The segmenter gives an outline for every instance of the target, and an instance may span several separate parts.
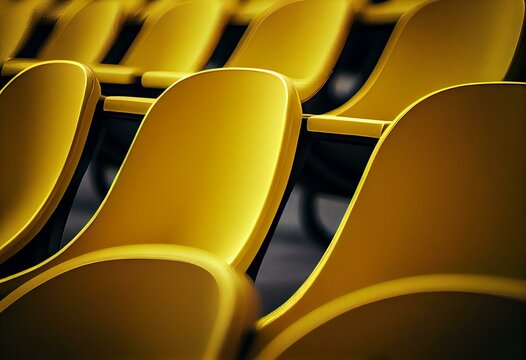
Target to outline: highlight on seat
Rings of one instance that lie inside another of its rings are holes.
[[[526,312],[526,281],[488,276],[458,275],[428,275],[390,281],[355,291],[321,306],[294,323],[280,334],[258,355],[257,359],[284,359],[325,358],[329,359],[354,358],[358,359],[397,358],[443,359],[450,358],[492,358],[523,359],[526,355],[526,323],[524,319]]]
[[[293,162],[301,124],[301,106],[292,82],[279,74],[263,70],[247,69],[220,69],[202,72],[181,80],[161,95],[146,116],[111,188],[100,208],[83,230],[54,256],[30,269],[0,280],[0,293],[5,294],[24,281],[52,265],[82,254],[111,246],[141,243],[162,243],[184,245],[205,249],[240,271],[246,271],[257,253],[273,222],[285,192]]]
[[[2,174],[0,181],[0,264],[4,263],[19,250],[28,243],[46,226],[54,227],[46,230],[60,236],[66,219],[59,219],[57,224],[48,224],[62,200],[77,170],[88,138],[93,116],[100,93],[100,88],[91,71],[84,65],[67,61],[53,61],[39,64],[29,68],[16,76],[0,91],[0,166]],[[38,240],[45,247],[49,239],[46,235]]]
[[[172,245],[137,245],[106,249],[84,255],[57,266],[36,277],[0,301],[0,358],[167,358],[190,359],[237,359],[239,350],[247,332],[251,330],[259,310],[254,288],[244,275],[233,270],[230,266],[201,250]]]
[[[524,280],[526,276],[526,241],[526,224],[523,220],[526,215],[526,108],[526,83],[501,83],[456,86],[433,94],[405,110],[381,137],[340,226],[326,252],[308,279],[288,301],[258,321],[259,334],[256,348],[260,349],[287,327],[311,311],[341,296],[366,287],[401,278],[431,274],[465,274],[498,276]]]
[[[66,8],[60,16],[51,33],[38,53],[36,59],[11,59],[2,65],[1,76],[12,76],[31,65],[43,60],[73,60],[87,64],[101,62],[115,40],[126,14],[122,2],[118,0],[98,0],[96,1],[82,1],[74,2]]]

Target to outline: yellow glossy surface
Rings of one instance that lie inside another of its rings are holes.
[[[399,18],[407,12],[412,10],[419,5],[435,0],[388,0],[380,3],[371,3],[361,8],[358,14],[360,20],[369,23],[377,24],[390,23],[394,23],[399,20]]]
[[[232,19],[232,22],[238,24],[243,24],[247,25],[258,16],[276,4],[284,0],[249,0],[240,2],[236,9],[236,10]]]
[[[526,333],[526,324],[523,320],[526,313],[526,281],[504,278],[456,274],[442,274],[399,279],[358,290],[334,300],[316,309],[287,328],[259,354],[258,359],[353,358],[367,359],[388,358],[497,358],[524,358],[526,351],[524,340]]]
[[[367,119],[361,119],[335,116],[325,115],[313,115],[308,117],[307,130],[311,132],[315,132],[335,134],[357,136],[364,137],[379,138],[382,134],[392,122],[388,121]]]
[[[262,14],[270,9],[277,4],[287,0],[245,0],[240,2],[237,7],[233,17],[232,22],[236,24],[247,25],[256,18]],[[352,5],[357,9],[359,9],[366,4],[368,0],[352,0]]]
[[[84,146],[96,104],[100,95],[100,88],[91,71],[86,67],[77,63],[59,61],[39,64],[19,74],[0,92],[0,179],[0,264],[33,238],[52,214],[63,195],[75,170]]]
[[[106,54],[118,34],[120,26],[125,19],[125,12],[123,11],[122,4],[117,0],[98,0],[96,1],[82,1],[76,6],[70,6],[67,10],[59,19],[55,27],[56,28],[50,36],[45,45],[39,53],[38,57],[45,60],[58,59],[65,59],[74,60],[85,63],[93,63],[100,62]]]
[[[40,1],[32,0],[34,1],[26,0],[22,1],[6,1],[0,2],[0,64],[8,58],[13,57],[30,33],[31,28],[37,19],[37,12]]]
[[[129,15],[134,16],[140,14],[143,9],[147,7],[148,7],[149,0],[120,0],[123,5],[125,10]],[[160,0],[156,0],[154,1],[158,1]]]
[[[351,21],[353,7],[352,2],[345,0],[290,0],[281,2],[256,18],[249,26],[225,67],[235,67],[239,66],[266,69],[278,72],[292,79],[296,86],[303,102],[308,99],[319,90],[328,78],[344,44]]]
[[[201,1],[179,2],[172,3],[165,1],[152,5],[149,10],[143,26],[119,65],[94,65],[93,68],[98,77],[99,81],[120,84],[129,84],[146,71],[169,71],[193,73],[203,68],[211,55],[220,37],[227,22],[229,13],[228,6],[216,0],[199,0]]]
[[[107,249],[87,254],[57,266],[26,283],[0,302],[0,358],[126,358],[235,359],[244,335],[252,326],[259,310],[254,288],[248,279],[223,262],[200,250],[171,245],[137,245]]]
[[[270,7],[251,22],[247,30],[241,39],[225,67],[245,67],[265,69],[275,71],[291,78],[299,92],[301,100],[305,101],[314,95],[323,85],[329,76],[344,44],[350,24],[354,7],[354,3],[347,0],[284,0]],[[162,72],[146,73],[142,80],[142,86],[160,88],[167,87],[182,75]]]
[[[78,2],[83,0],[36,0],[42,4],[41,11],[42,18],[48,21],[55,22],[66,12],[68,8],[72,6],[77,6]]]
[[[37,64],[42,61],[38,59],[20,58],[12,58],[4,63],[1,69],[1,76],[13,76],[17,74],[25,69],[29,67]]]
[[[80,1],[69,6],[59,18],[52,32],[39,52],[36,60],[28,62],[33,63],[39,60],[65,59],[78,61],[84,63],[96,63],[101,61],[109,50],[117,36],[121,25],[125,19],[125,13],[119,0],[98,0],[96,1]],[[2,68],[2,75],[14,75],[22,69],[20,63],[15,58],[13,62],[7,61]],[[23,58],[23,62],[28,61]]]
[[[203,72],[181,80],[160,96],[146,115],[128,154],[105,200],[88,225],[65,247],[50,259],[24,272],[0,280],[0,293],[7,293],[16,286],[49,266],[88,252],[111,246],[140,243],[160,243],[184,245],[205,249],[232,265],[239,271],[246,271],[260,247],[274,218],[287,184],[296,148],[301,122],[301,106],[296,92],[291,82],[280,75],[268,71],[245,69],[222,69]]]
[[[331,115],[384,120],[392,120],[405,108],[422,97],[439,89],[465,83],[503,80],[513,57],[520,35],[524,17],[524,0],[505,0],[501,1],[487,0],[441,0],[430,2],[404,15],[397,24],[389,41],[378,63],[370,77],[358,93],[342,106],[330,112]]]
[[[96,75],[99,82],[102,83],[107,83],[120,84],[125,85],[134,84],[144,71],[140,68],[131,66],[127,66],[115,64],[90,64],[90,68],[93,70]]]
[[[141,115],[145,115],[154,103],[155,103],[156,99],[152,98],[139,98],[135,97],[115,96],[110,96],[105,98],[104,105],[104,111],[109,112],[115,112],[135,114]]]
[[[258,321],[259,334],[256,347],[260,349],[288,326],[314,309],[338,297],[365,287],[404,277],[442,273],[459,273],[489,275],[526,279],[526,243],[524,239],[526,232],[526,186],[526,83],[493,83],[452,88],[431,95],[407,110],[385,131],[373,153],[341,224],[325,254],[304,284],[286,303]]]
[[[183,72],[165,71],[148,71],[143,74],[141,81],[142,86],[150,88],[165,88],[185,77],[192,74],[190,73]]]

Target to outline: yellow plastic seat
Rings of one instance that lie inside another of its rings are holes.
[[[358,142],[374,142],[402,110],[422,97],[445,87],[475,82],[504,80],[510,68],[519,40],[524,17],[524,0],[507,0],[500,2],[489,0],[469,0],[465,1],[442,0],[425,2],[400,18],[373,72],[359,91],[341,106],[322,115],[316,115],[309,119],[309,130],[322,133],[334,133],[361,137]],[[318,193],[330,191],[339,195],[350,196],[357,185],[372,147],[365,151],[364,146],[352,144],[347,146],[326,142],[313,144],[310,160],[306,167],[307,178],[303,194],[305,206],[303,223],[321,238],[330,239],[316,220],[316,211],[312,205]]]
[[[364,1],[334,0],[285,0],[275,4],[252,21],[225,67],[246,67],[267,69],[279,72],[292,79],[303,102],[313,96],[323,85],[329,76],[344,44],[355,9]],[[135,114],[137,118],[145,114],[156,99],[125,96],[109,96],[105,103],[106,109],[116,113]],[[147,71],[142,76],[141,83],[144,88],[161,89],[190,74],[185,72],[161,71]],[[96,162],[100,171],[94,172],[100,193],[104,193],[107,187],[106,180],[100,175],[109,162],[113,166],[120,161],[106,159],[119,158],[111,139],[107,141],[104,153],[112,156],[100,156]]]
[[[299,92],[301,100],[305,101],[316,93],[329,76],[344,43],[356,3],[345,0],[336,0],[328,2],[323,0],[284,0],[276,4],[252,21],[225,67],[250,67],[267,69],[279,72],[291,78]],[[107,108],[115,112],[144,115],[156,99],[124,96],[108,96],[106,103]],[[186,72],[160,71],[147,71],[142,76],[141,83],[143,87],[162,89],[190,74]],[[313,27],[309,21],[316,17],[319,26]]]
[[[40,231],[53,214],[64,194],[75,172],[88,137],[92,119],[100,93],[100,87],[93,74],[86,66],[68,61],[55,61],[41,63],[17,75],[0,92],[0,166],[2,174],[0,180],[0,264],[2,264],[27,243]]]
[[[359,11],[358,16],[362,22],[375,24],[394,23],[398,21],[401,16],[415,8],[430,1],[431,0],[388,0],[380,3],[370,3],[365,6]]]
[[[329,112],[325,115],[351,118],[391,121],[405,108],[425,95],[445,87],[474,82],[497,81],[503,80],[511,63],[520,37],[524,16],[524,0],[508,0],[496,2],[491,0],[469,0],[465,1],[441,0],[428,2],[403,16],[397,24],[381,57],[371,76],[357,94],[340,107]],[[332,132],[329,121],[325,126],[322,121],[318,121],[320,132]],[[352,123],[353,119],[342,119],[346,124]],[[370,130],[374,132],[377,125],[373,123]],[[339,125],[333,117],[332,124]],[[361,136],[361,131],[353,134]],[[367,132],[367,127],[360,126]],[[323,115],[317,119],[324,119]]]
[[[287,184],[293,161],[301,125],[301,108],[297,93],[290,81],[282,76],[269,71],[248,69],[220,69],[200,73],[182,80],[163,93],[147,114],[107,196],[89,224],[68,244],[47,260],[27,270],[0,280],[0,294],[5,294],[21,283],[53,265],[79,255],[106,247],[140,243],[160,243],[184,245],[205,249],[240,271],[246,271],[260,247],[276,215]]]
[[[0,357],[4,359],[21,358],[87,358],[94,359],[123,358],[236,359],[243,339],[253,325],[258,312],[258,303],[254,288],[246,277],[204,251],[173,245],[138,245],[106,249],[84,255],[57,266],[26,283],[0,302]]]
[[[12,59],[4,63],[1,72],[1,76],[11,76],[31,65],[40,61],[60,59],[73,60],[88,64],[100,62],[106,54],[118,34],[119,29],[125,18],[125,14],[122,3],[117,0],[98,0],[96,1],[81,1],[72,3],[59,18],[51,34],[38,54],[37,59]]]
[[[138,35],[126,53],[120,64],[116,65],[107,64],[91,65],[99,81],[103,83],[122,84],[134,84],[139,77],[146,71],[176,71],[192,73],[202,69],[211,55],[226,23],[229,15],[228,6],[218,0],[199,0],[187,2],[173,1],[162,1],[154,4],[148,8],[146,19]]]
[[[314,309],[348,293],[370,286],[400,278],[430,274],[476,274],[526,279],[526,221],[526,187],[526,83],[491,83],[453,87],[433,94],[403,112],[385,132],[379,140],[342,222],[326,252],[308,279],[288,301],[258,321],[257,349],[261,349],[287,327]]]
[[[329,76],[343,46],[350,24],[354,7],[353,3],[346,0],[290,0],[280,2],[256,18],[249,26],[227,63],[224,67],[246,67],[266,69],[278,72],[292,79],[303,102],[313,96],[322,86]],[[163,72],[146,72],[142,78],[142,85],[146,87],[159,88],[165,88],[186,74]]]
[[[526,312],[526,281],[494,277],[449,274],[445,275],[430,275],[396,280],[364,288],[343,296],[321,306],[293,324],[276,337],[256,358],[261,359],[323,359],[392,359],[396,358],[415,359],[475,359],[490,358],[523,359],[526,355],[526,323],[524,319]]]

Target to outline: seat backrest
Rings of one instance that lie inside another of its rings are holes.
[[[101,248],[134,243],[170,243],[202,248],[233,265],[237,270],[246,271],[260,247],[272,223],[284,193],[291,169],[300,129],[301,109],[297,93],[289,80],[273,72],[251,69],[219,69],[199,73],[179,81],[161,95],[146,115],[117,176],[106,198],[92,220],[79,235],[51,259],[48,264]]]
[[[13,358],[88,358],[93,359],[126,358],[235,359],[244,336],[250,330],[257,315],[258,305],[254,289],[246,278],[223,262],[202,251],[176,246],[150,245],[113,248],[91,253],[62,264],[33,279],[0,301],[0,357],[4,359]]]
[[[62,59],[73,60],[85,63],[98,63],[103,60],[117,36],[126,15],[123,3],[118,0],[95,0],[93,1],[82,1],[71,3],[59,18],[51,34],[38,54],[38,58],[44,60]]]
[[[367,81],[357,94],[340,107],[330,112],[330,114],[361,118],[392,120],[405,108],[425,95],[446,87],[473,82],[502,81],[511,63],[520,37],[524,16],[524,0],[505,0],[501,1],[487,0],[441,0],[429,2],[404,15],[397,24],[376,67]]]
[[[342,49],[349,29],[353,7],[352,1],[344,0],[289,0],[280,2],[271,7],[260,15],[251,23],[225,66],[230,67],[240,66],[265,69],[276,71],[289,77],[293,80],[303,101],[313,96],[326,81]]]
[[[170,2],[166,1],[155,4],[149,9],[145,22],[136,38],[125,55],[121,63],[125,65],[136,66],[146,70],[159,70],[183,72],[194,72],[202,69],[211,55],[228,21],[229,9],[228,5],[217,0],[201,0],[188,2]]]
[[[379,140],[342,222],[326,252],[308,279],[288,301],[260,321],[261,342],[267,341],[289,324],[313,309],[337,297],[364,287],[403,277],[437,273],[468,273],[520,278],[526,278],[526,186],[526,83],[493,83],[470,85],[447,89],[425,98],[399,117]]]
[[[526,355],[526,321],[526,281],[501,278],[456,275],[436,275],[401,279],[362,289],[336,299],[316,309],[287,328],[258,355],[256,359],[322,359],[454,359],[494,358],[523,359]]]
[[[34,66],[16,76],[0,91],[0,175],[0,264],[35,236],[52,214],[65,191],[77,165],[84,146],[98,99],[100,95],[100,88],[92,72],[86,67],[77,63],[62,61],[55,61]]]

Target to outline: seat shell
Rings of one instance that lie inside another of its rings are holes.
[[[258,312],[258,302],[254,287],[245,276],[204,251],[173,245],[133,245],[102,250],[84,255],[57,266],[26,283],[0,302],[0,358],[130,358],[235,359],[245,334],[251,329]]]
[[[0,92],[0,168],[4,175],[0,177],[0,263],[4,262],[32,239],[40,230],[51,216],[62,198],[74,173],[86,142],[92,119],[100,93],[100,87],[90,69],[81,64],[67,61],[52,61],[39,64],[29,68],[12,79]]]
[[[441,274],[399,279],[361,289],[336,299],[316,309],[291,325],[275,338],[256,358],[261,359],[342,358],[525,358],[526,346],[523,341],[526,333],[526,325],[523,320],[526,313],[526,281],[495,277],[452,274]]]
[[[326,252],[307,280],[287,302],[258,321],[259,333],[256,348],[260,349],[285,328],[314,309],[338,297],[365,287],[401,278],[430,274],[450,273],[486,275],[525,279],[526,225],[523,220],[526,215],[526,120],[526,83],[488,83],[454,87],[432,94],[405,110],[384,133],[378,142],[340,226]]]
[[[202,72],[182,80],[162,94],[147,114],[106,198],[92,219],[76,237],[51,258],[27,270],[0,280],[0,293],[6,294],[21,283],[53,265],[86,253],[111,246],[148,243],[176,244],[204,249],[227,262],[240,271],[246,271],[258,251],[275,217],[289,179],[301,125],[301,107],[297,93],[290,81],[279,74],[263,70],[247,69],[221,69]]]

